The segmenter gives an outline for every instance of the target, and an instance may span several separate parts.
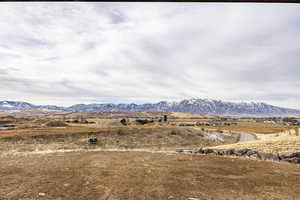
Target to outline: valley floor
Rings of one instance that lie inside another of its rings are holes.
[[[59,153],[40,155],[17,156],[3,157],[0,161],[0,200],[58,199],[65,200],[89,199],[124,200],[129,199],[166,200],[170,199],[187,200],[215,200],[236,199],[247,200],[280,199],[291,200],[300,199],[300,166],[287,163],[281,163],[237,158],[195,155],[140,152],[74,152],[70,153]]]
[[[26,126],[10,130],[0,130],[0,200],[51,200],[94,200],[144,200],[229,200],[233,199],[244,200],[273,200],[278,199],[293,200],[300,199],[300,165],[243,158],[221,156],[184,154],[176,153],[176,149],[190,149],[203,147],[216,148],[248,148],[265,152],[274,152],[283,153],[299,151],[300,138],[298,129],[291,131],[286,127],[266,127],[251,123],[243,124],[233,127],[183,127],[167,125],[135,126],[115,126],[109,127],[90,124],[70,125],[66,127],[48,127],[24,121]],[[89,138],[98,138],[97,144],[89,144]],[[255,141],[236,143],[238,141],[248,141],[253,139],[259,139]]]

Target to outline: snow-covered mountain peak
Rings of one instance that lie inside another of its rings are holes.
[[[290,109],[273,106],[265,103],[247,102],[230,102],[218,100],[210,99],[201,99],[191,98],[193,99],[188,99],[177,102],[172,102],[162,101],[157,103],[135,104],[134,103],[128,104],[114,104],[110,103],[100,104],[92,103],[94,104],[78,104],[68,107],[53,106],[49,105],[45,106],[35,105],[28,103],[24,102],[10,101],[0,101],[0,110],[25,110],[34,109],[57,110],[75,111],[82,112],[108,112],[112,111],[129,112],[147,112],[147,111],[151,112],[155,111],[166,112],[182,112],[195,114],[210,115],[273,115],[300,115],[300,110]]]

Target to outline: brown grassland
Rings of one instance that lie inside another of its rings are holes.
[[[295,127],[289,126],[285,126],[277,124],[269,124],[265,123],[255,122],[247,121],[249,122],[237,122],[236,121],[237,125],[229,126],[221,126],[217,127],[218,129],[225,130],[237,131],[244,132],[252,133],[257,134],[270,134],[280,132],[294,128]]]
[[[225,141],[224,142],[207,138],[206,134],[202,130],[184,127],[162,126],[128,126],[106,127],[78,126],[67,126],[69,127],[48,128],[50,127],[38,128],[31,128],[11,130],[0,131],[0,149],[3,153],[11,151],[16,152],[67,149],[86,149],[95,148],[110,149],[114,148],[125,149],[134,149],[136,148],[161,150],[162,149],[191,148],[196,148],[208,146],[213,146],[223,144],[235,143],[238,139],[238,135],[234,134],[224,137]],[[88,138],[98,137],[98,143],[94,145],[88,145]]]
[[[300,150],[300,137],[297,131],[290,131],[296,127],[288,127],[280,125],[240,121],[236,126],[204,127],[180,127],[167,124],[135,125],[123,126],[119,125],[119,119],[88,119],[94,124],[83,124],[52,122],[48,119],[28,120],[24,119],[18,120],[7,118],[5,123],[13,123],[18,125],[18,129],[6,130],[0,130],[0,200],[23,200],[36,199],[75,200],[79,199],[128,200],[144,199],[151,200],[227,200],[235,199],[244,200],[279,200],[283,199],[292,200],[300,199],[300,166],[295,164],[256,160],[252,159],[203,155],[191,155],[175,153],[174,149],[189,149],[203,147],[226,149],[227,148],[249,148],[265,152],[292,153]],[[179,119],[171,119],[171,123],[192,123],[211,119],[202,119],[195,116],[181,115]],[[251,142],[237,143],[239,135],[234,132],[247,132],[255,134],[259,140]],[[223,142],[208,137],[209,131],[222,134],[218,130],[232,131],[232,135],[224,136]],[[88,138],[98,137],[98,144],[88,144]]]
[[[42,155],[33,155],[1,158],[0,163],[0,200],[55,199],[73,200],[77,199],[102,200],[166,200],[170,199],[177,200],[231,200],[235,199],[242,200],[295,200],[300,198],[300,167],[292,164],[271,162],[237,158],[193,155],[138,152],[77,152],[73,153],[61,153]]]
[[[257,139],[259,140],[255,141],[240,143],[226,145],[222,145],[214,147],[212,148],[221,149],[242,149],[246,148],[262,152],[271,153],[289,154],[295,152],[300,152],[300,137],[299,130],[300,132],[300,127],[289,127],[291,128],[286,128],[286,130],[281,132],[265,134],[264,133],[256,134]]]

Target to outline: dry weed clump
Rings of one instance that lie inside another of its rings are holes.
[[[45,124],[46,127],[66,127],[69,125],[65,123],[66,122],[55,120],[57,121],[51,121]]]

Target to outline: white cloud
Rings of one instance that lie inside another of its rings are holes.
[[[298,89],[300,84],[298,76],[300,72],[299,63],[300,6],[296,4],[241,4],[167,3],[55,3],[3,3],[0,8],[0,69],[1,99],[23,100],[41,104],[69,105],[74,103],[103,102],[149,102],[163,100],[179,100],[192,97],[215,98],[234,101],[245,100],[262,101],[288,107],[300,108]]]

